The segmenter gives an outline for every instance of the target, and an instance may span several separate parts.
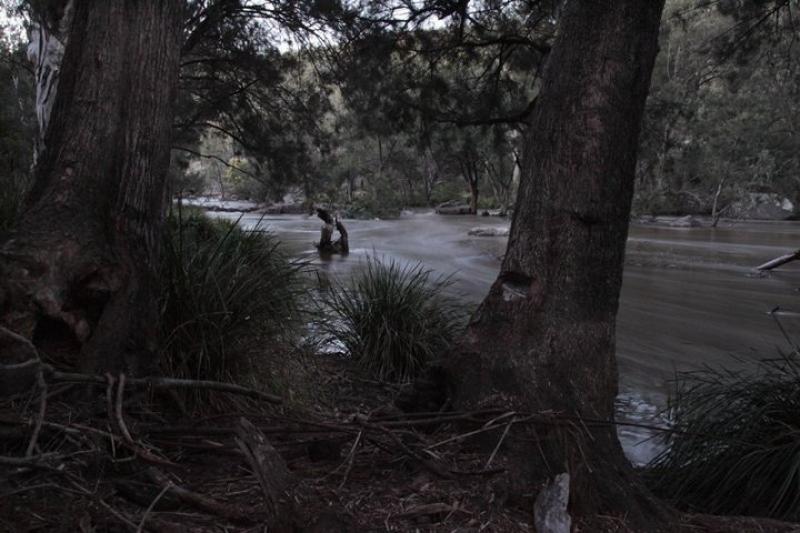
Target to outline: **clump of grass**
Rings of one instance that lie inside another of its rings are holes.
[[[754,368],[744,371],[709,369],[682,375],[668,411],[674,423],[666,438],[667,449],[651,463],[648,477],[659,494],[683,508],[710,513],[762,516],[795,521],[800,519],[800,361],[797,352],[774,359],[757,362]]]
[[[403,382],[413,378],[429,363],[445,353],[463,324],[463,314],[455,302],[444,293],[451,283],[448,277],[437,277],[420,265],[402,266],[393,261],[386,263],[368,256],[364,269],[355,275],[349,284],[333,283],[328,291],[323,293],[320,328],[328,341],[342,346],[348,355],[380,379]]]
[[[198,212],[189,211],[181,216],[171,217],[165,234],[162,265],[163,292],[161,322],[163,342],[162,371],[165,375],[193,379],[208,379],[263,386],[264,370],[271,362],[263,360],[292,334],[299,318],[302,287],[300,272],[302,265],[289,260],[273,237],[261,231],[241,229],[235,222],[211,219]],[[202,401],[199,396],[191,399]]]

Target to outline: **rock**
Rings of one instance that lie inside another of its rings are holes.
[[[686,215],[686,216],[676,219],[669,223],[669,227],[685,228],[703,227],[703,223],[691,215]]]
[[[553,481],[543,488],[538,495],[534,504],[534,522],[537,533],[571,533],[571,516],[566,512],[569,499],[569,490],[570,476],[566,472],[556,476]]]
[[[436,207],[436,213],[442,215],[458,215],[471,214],[471,210],[470,206],[462,203],[457,200],[452,200],[443,203]]]
[[[785,220],[792,217],[795,213],[796,206],[790,199],[774,193],[753,192],[748,194],[743,198],[731,204],[730,211],[725,215],[736,218],[770,220]]]
[[[509,228],[501,227],[476,227],[468,230],[468,235],[472,236],[489,237],[507,237],[509,234]]]

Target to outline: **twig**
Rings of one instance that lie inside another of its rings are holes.
[[[123,397],[126,378],[124,373],[120,373],[116,392],[115,413],[116,421],[121,433],[130,446],[135,444],[125,423],[122,412]]]
[[[224,518],[239,522],[247,522],[251,523],[259,520],[260,514],[256,509],[245,507],[238,507],[217,501],[204,495],[193,492],[174,483],[164,474],[154,467],[149,467],[147,473],[151,480],[163,488],[169,486],[171,493],[181,501],[200,510],[208,512]]]
[[[513,420],[507,424],[501,436],[492,452],[484,467],[487,470],[493,461],[501,446],[509,432],[510,428],[514,424],[514,420]]]
[[[40,368],[37,373],[37,383],[40,394],[39,409],[32,434],[31,436],[26,450],[25,457],[29,457],[33,456],[38,440],[39,435],[41,430],[45,415],[47,406],[47,397],[48,389],[41,370]]]
[[[355,456],[363,435],[363,431],[360,431],[357,436],[354,442],[348,455],[347,461],[347,465],[344,473],[343,478],[338,487],[340,490],[344,488],[345,485],[348,480],[350,474],[354,463]]]
[[[58,453],[46,453],[28,457],[22,457],[0,456],[0,465],[16,467],[29,467],[52,468],[42,463],[54,459],[60,459],[66,457],[65,455]]]
[[[364,427],[377,430],[382,433],[390,437],[390,438],[405,455],[419,463],[424,467],[436,475],[444,479],[451,479],[453,478],[452,474],[444,469],[434,462],[428,460],[408,447],[396,434],[380,425],[364,424]]]
[[[160,499],[171,489],[173,485],[171,481],[165,485],[159,493],[149,505],[141,519],[137,528],[137,533],[142,533],[144,530],[144,526],[149,516],[153,510]]]

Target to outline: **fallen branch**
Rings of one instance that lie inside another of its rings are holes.
[[[756,266],[756,270],[761,272],[773,270],[774,269],[790,262],[800,259],[800,250],[795,251],[795,252],[778,257],[767,262],[757,267]]]
[[[180,388],[212,390],[251,397],[275,404],[281,404],[283,399],[275,395],[229,383],[205,380],[197,380],[157,377],[150,377],[146,378],[131,378],[126,381],[128,385],[136,387],[146,387],[170,389]],[[99,375],[62,372],[54,370],[50,366],[44,365],[47,379],[58,382],[91,383],[103,385],[107,384],[107,379]]]
[[[191,491],[180,486],[171,481],[167,476],[154,467],[150,467],[147,471],[148,477],[162,489],[168,488],[167,492],[171,493],[182,502],[199,510],[207,512],[237,522],[241,522],[252,523],[260,520],[261,514],[255,509],[243,506],[237,506],[221,502],[201,494]]]
[[[236,428],[236,435],[235,440],[252,470],[262,489],[269,520],[274,522],[280,518],[281,498],[287,490],[291,481],[291,475],[283,459],[261,431],[246,419],[241,417]]]

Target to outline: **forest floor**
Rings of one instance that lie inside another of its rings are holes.
[[[515,415],[498,410],[467,413],[449,412],[403,413],[391,405],[401,388],[369,379],[346,361],[327,358],[314,369],[318,402],[303,409],[247,403],[234,412],[195,418],[155,411],[147,395],[108,386],[106,401],[77,411],[70,386],[50,387],[44,403],[36,393],[0,405],[0,531],[18,532],[183,531],[298,531],[316,533],[383,531],[512,532],[533,531],[533,495],[507,493],[501,480],[506,467],[499,450]],[[242,416],[268,441],[290,473],[278,500],[271,501],[241,440]],[[688,532],[800,532],[800,527],[766,520],[685,515],[677,529]],[[599,517],[591,523],[575,524],[573,531],[630,531],[619,518]],[[478,434],[497,445],[477,447],[468,442]]]

